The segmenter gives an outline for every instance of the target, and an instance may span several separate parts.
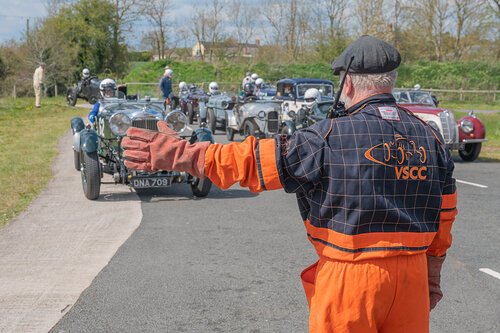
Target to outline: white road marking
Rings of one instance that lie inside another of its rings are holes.
[[[483,188],[488,188],[488,186],[475,183],[465,181],[457,179],[456,178],[456,182],[465,184],[478,187]]]
[[[500,273],[495,271],[488,268],[482,268],[478,270],[480,271],[487,274],[492,276],[500,280]]]

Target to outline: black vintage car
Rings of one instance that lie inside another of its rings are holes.
[[[82,118],[78,117],[72,118],[71,125],[73,132],[74,167],[81,172],[83,190],[86,197],[91,200],[99,198],[101,179],[104,173],[111,174],[116,184],[120,183],[135,188],[144,188],[167,187],[175,183],[189,183],[194,196],[203,197],[209,193],[212,184],[209,178],[200,179],[187,173],[167,170],[155,172],[138,171],[128,169],[124,164],[122,153],[121,142],[129,127],[133,126],[157,131],[157,122],[161,120],[166,122],[180,135],[187,127],[188,118],[181,111],[164,111],[163,100],[146,98],[142,99],[111,98],[100,101],[99,112],[92,125],[85,126]],[[198,128],[190,135],[180,137],[192,142],[205,141],[213,142],[213,136],[211,131],[205,128]]]
[[[94,76],[89,78],[89,80],[81,80],[75,85],[67,88],[66,97],[67,104],[70,106],[75,106],[78,98],[84,99],[91,104],[95,104],[98,100],[100,96],[100,92],[99,88],[101,80]]]

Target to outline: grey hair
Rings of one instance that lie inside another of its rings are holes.
[[[349,73],[351,80],[352,84],[357,90],[364,91],[382,90],[385,89],[392,91],[395,85],[396,80],[398,74],[396,70],[384,73],[371,74],[367,74]],[[340,73],[343,75],[343,72]]]

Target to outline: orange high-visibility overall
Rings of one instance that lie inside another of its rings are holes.
[[[441,137],[422,121],[398,106],[391,94],[379,94],[371,97],[352,107],[348,116],[333,120],[327,119],[292,135],[260,140],[250,137],[242,143],[210,145],[205,156],[205,174],[219,187],[225,189],[237,182],[255,192],[283,188],[288,192],[296,193],[300,211],[309,239],[319,255],[319,261],[305,270],[301,275],[310,309],[309,332],[427,332],[429,328],[429,302],[426,255],[443,256],[451,244],[451,227],[457,213],[455,181],[452,176],[453,160]]]

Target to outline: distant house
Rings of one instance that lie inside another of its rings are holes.
[[[216,42],[216,43],[201,41],[203,42],[198,42],[193,46],[191,54],[194,57],[206,57],[218,53],[222,52],[228,57],[233,57],[237,56],[246,57],[253,57],[257,55],[260,44],[260,40],[256,40],[255,44],[245,43],[240,43],[235,40],[228,40],[224,42]]]

